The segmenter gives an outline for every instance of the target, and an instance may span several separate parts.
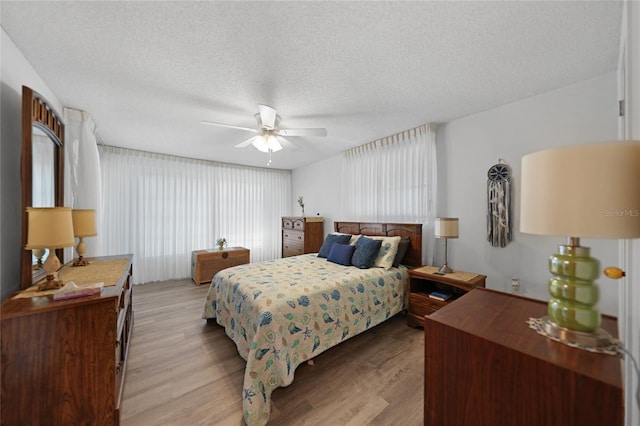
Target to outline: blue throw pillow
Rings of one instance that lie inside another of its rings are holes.
[[[318,253],[318,257],[327,258],[328,255],[334,243],[344,244],[348,244],[352,236],[348,234],[328,234],[325,239]]]
[[[362,236],[356,241],[354,253],[351,260],[351,264],[361,269],[367,269],[372,265],[376,258],[382,244],[382,240],[375,240]]]
[[[332,246],[327,258],[328,261],[346,266],[350,266],[353,253],[354,253],[355,247],[347,244],[334,243]]]

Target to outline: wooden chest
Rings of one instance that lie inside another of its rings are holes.
[[[309,253],[318,252],[323,242],[323,217],[282,217],[282,258]]]
[[[198,285],[211,282],[215,274],[219,271],[230,267],[250,263],[250,250],[242,247],[230,247],[222,250],[216,249],[198,250],[192,252],[191,270],[192,274],[192,280]]]

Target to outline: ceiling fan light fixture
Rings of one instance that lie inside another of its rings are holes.
[[[205,121],[204,120],[200,123],[216,126],[248,131],[258,135],[234,145],[237,148],[243,148],[252,145],[261,152],[269,153],[278,151],[283,149],[283,143],[287,148],[296,146],[292,142],[284,138],[289,136],[296,137],[327,137],[327,130],[323,128],[280,129],[279,126],[281,117],[277,114],[275,109],[267,105],[259,104],[258,106],[259,112],[255,114],[258,127],[254,129],[224,123]]]
[[[265,153],[269,150],[265,137],[261,135],[260,135],[256,137],[255,137],[252,143],[253,146],[260,151]]]
[[[281,150],[283,147],[277,139],[273,134],[266,134],[264,135],[259,135],[252,141],[252,145],[257,149],[262,152],[266,153],[270,151],[275,152]]]
[[[277,139],[275,135],[271,134],[270,134],[267,139],[267,143],[268,149],[272,150],[270,151],[276,152],[282,149],[283,148],[279,141]]]

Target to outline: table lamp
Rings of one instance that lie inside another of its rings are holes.
[[[542,319],[542,327],[547,335],[558,340],[581,347],[594,347],[609,346],[612,337],[600,327],[601,316],[597,306],[600,294],[598,285],[594,281],[600,276],[600,265],[598,260],[590,256],[590,248],[580,245],[580,237],[609,238],[640,238],[640,141],[625,141],[571,146],[541,151],[526,155],[522,158],[521,181],[520,232],[532,234],[566,236],[567,240],[549,260],[550,269],[548,315]]]
[[[448,266],[447,255],[448,248],[447,246],[447,242],[449,238],[458,238],[458,218],[449,218],[444,217],[440,218],[436,218],[434,225],[434,234],[435,238],[444,238],[445,242],[445,251],[444,262],[438,271],[442,274],[451,273],[454,271]]]
[[[85,266],[90,263],[83,257],[86,250],[86,245],[84,242],[84,237],[96,236],[97,232],[95,226],[95,210],[91,209],[73,209],[72,214],[73,228],[74,236],[79,238],[78,245],[75,247],[79,258],[74,260],[73,266]]]
[[[42,249],[48,249],[49,251],[47,258],[43,264],[43,268],[47,275],[46,280],[41,283],[38,287],[38,291],[56,289],[62,287],[63,283],[54,278],[54,273],[59,269],[61,265],[59,260],[55,253],[55,249],[74,245],[73,229],[71,209],[63,207],[41,208],[27,207],[28,228],[25,249],[29,250]]]

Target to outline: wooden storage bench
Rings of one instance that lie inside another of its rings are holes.
[[[217,249],[199,250],[192,252],[192,260],[191,265],[192,279],[197,286],[203,283],[208,283],[212,281],[214,275],[219,271],[237,265],[246,264],[250,262],[250,250],[242,247],[232,247],[221,250]]]

